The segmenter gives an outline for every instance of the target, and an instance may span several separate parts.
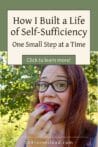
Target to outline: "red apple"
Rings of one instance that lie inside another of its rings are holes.
[[[37,104],[35,108],[37,108],[42,107],[44,110],[43,114],[44,114],[50,111],[54,111],[53,105],[52,107],[51,105],[44,103],[41,103]]]
[[[37,104],[35,108],[37,108],[42,107],[44,110],[43,114],[47,113],[47,112],[51,111],[55,112],[59,107],[59,104],[52,103],[50,102],[51,103],[47,102],[45,103],[41,103]]]

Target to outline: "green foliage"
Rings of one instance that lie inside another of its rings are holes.
[[[29,105],[33,96],[33,92],[35,84],[36,79],[37,80],[39,73],[39,67],[37,66],[32,65],[28,65],[18,66],[8,65],[1,60],[0,65],[0,80],[1,86],[0,84],[1,89],[0,91],[1,95],[0,104],[0,108],[1,116],[2,116],[10,112],[9,122],[10,121],[12,121],[12,118],[20,119],[21,115],[29,109]],[[3,54],[3,57],[6,57],[6,54]]]
[[[87,77],[89,87],[88,91],[89,89],[89,94],[88,98],[89,96],[88,103],[87,113],[90,117],[91,120],[93,117],[93,112],[98,112],[98,53],[93,53],[95,52],[91,53],[90,65],[84,66],[83,66],[86,77]]]
[[[9,126],[11,127],[7,126],[4,128],[5,131],[1,133],[0,134],[1,134],[0,145],[2,147],[14,147],[15,143],[15,132],[13,128],[14,127]]]
[[[98,53],[96,53],[92,52],[91,54],[90,61],[90,65],[84,66],[83,67],[89,83],[90,84],[93,86],[97,86],[98,72]]]
[[[28,117],[28,113],[27,115],[26,113],[22,115],[21,119],[16,121],[13,123],[8,122],[9,115],[8,114],[3,116],[4,117],[0,118],[0,147],[15,147],[16,142],[17,140],[24,130],[26,126]]]

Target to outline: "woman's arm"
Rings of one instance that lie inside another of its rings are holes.
[[[23,131],[25,132],[21,135],[16,143],[15,147],[25,147],[24,144],[25,146],[26,138],[27,138],[26,135],[26,131]]]

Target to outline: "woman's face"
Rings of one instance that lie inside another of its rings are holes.
[[[63,122],[65,118],[66,110],[68,102],[68,99],[69,101],[71,95],[70,92],[70,86],[68,85],[67,89],[62,92],[56,92],[50,84],[47,90],[43,92],[39,92],[39,101],[42,102],[52,102],[56,103],[60,105],[59,109],[56,111],[55,116],[52,120],[52,121],[55,125],[55,123]],[[58,65],[49,65],[47,66],[46,66],[41,75],[40,80],[40,81],[44,81],[50,83],[51,83],[55,81],[62,80],[60,81],[67,80],[67,76],[65,71],[62,66]],[[62,89],[62,85],[58,85],[59,87],[61,86]]]

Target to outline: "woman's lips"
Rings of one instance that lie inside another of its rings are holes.
[[[43,102],[45,103],[40,103],[35,106],[35,108],[41,107],[45,109],[44,110],[43,114],[44,114],[50,111],[56,112],[60,106],[59,104],[52,102]]]

